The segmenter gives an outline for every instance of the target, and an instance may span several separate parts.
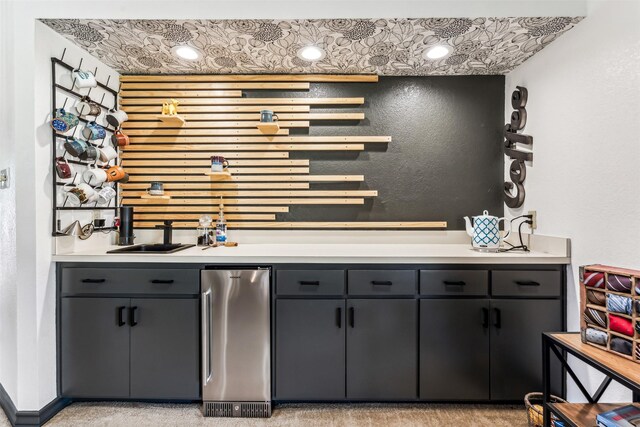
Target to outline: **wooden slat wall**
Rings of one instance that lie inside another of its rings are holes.
[[[376,190],[337,190],[312,188],[314,183],[364,182],[363,175],[311,175],[309,159],[289,159],[289,152],[334,151],[364,151],[368,144],[389,144],[391,136],[310,136],[304,134],[314,121],[359,121],[365,118],[364,112],[347,112],[317,113],[312,111],[312,106],[336,108],[342,106],[351,108],[365,103],[362,97],[328,98],[313,98],[304,93],[310,89],[310,83],[327,82],[377,82],[378,77],[373,75],[137,75],[121,77],[121,105],[130,118],[122,127],[132,143],[121,152],[122,165],[130,175],[130,181],[121,185],[122,204],[136,206],[136,227],[152,227],[166,219],[173,219],[177,227],[194,228],[201,214],[216,215],[222,197],[230,228],[290,229],[299,228],[393,229],[400,228],[445,228],[446,222],[278,222],[278,214],[289,212],[289,205],[363,205],[366,199],[379,196]],[[178,112],[186,121],[185,126],[162,122],[157,118],[162,103],[169,98],[178,99]],[[216,154],[223,155],[230,161],[231,178],[220,179],[205,175],[210,165],[209,157]],[[262,109],[269,109],[278,114],[280,129],[275,135],[264,135],[257,127]],[[165,192],[170,198],[148,198],[146,191],[152,181],[165,182]],[[265,97],[243,97],[243,90],[264,91]],[[273,91],[291,91],[291,95],[273,98]]]

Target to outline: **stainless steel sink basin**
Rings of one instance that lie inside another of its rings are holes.
[[[108,251],[107,253],[172,253],[176,252],[195,246],[194,244],[142,244],[124,247]]]

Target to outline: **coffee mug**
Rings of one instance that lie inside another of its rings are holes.
[[[57,157],[55,160],[55,169],[57,174],[59,178],[64,179],[68,179],[72,177],[73,171],[71,166],[64,157]]]
[[[115,128],[120,128],[121,124],[128,120],[128,116],[126,112],[120,109],[116,110],[111,109],[105,118],[108,123]]]
[[[72,76],[74,80],[74,85],[78,88],[93,88],[97,87],[97,82],[95,77],[93,73],[89,71],[79,70],[81,69],[76,69],[72,71]]]
[[[127,182],[123,180],[125,179],[129,180],[128,179],[128,175],[125,171],[121,166],[116,165],[107,169],[107,181],[110,182],[120,181]]]
[[[88,97],[84,96],[75,106],[75,109],[80,116],[97,116],[101,113],[102,109],[97,103],[93,101]]]
[[[221,172],[225,170],[229,165],[228,161],[222,156],[212,156],[211,159],[211,171],[214,172]]]
[[[89,167],[88,169],[84,171],[82,176],[85,182],[90,185],[95,186],[99,185],[107,181],[107,173],[104,169],[100,168],[93,167]]]
[[[85,183],[81,183],[76,186],[67,190],[67,194],[68,200],[73,206],[79,206],[86,203],[91,203],[97,201],[98,197],[97,192],[89,185]]]
[[[260,121],[263,123],[272,123],[270,122],[278,121],[278,116],[271,110],[261,110],[260,115]]]
[[[112,136],[111,137],[112,144],[119,146],[125,146],[129,145],[130,141],[128,136],[123,133],[119,130],[116,130]]]
[[[151,181],[149,189],[148,187],[148,193],[151,195],[162,195],[164,194],[163,183],[161,182],[152,182]]]
[[[106,137],[106,130],[102,126],[98,124],[94,121],[93,121],[86,124],[82,131],[82,135],[88,140],[97,140],[102,139]]]
[[[98,190],[97,196],[98,204],[103,205],[108,205],[111,201],[116,195],[116,192],[112,187],[106,186],[99,191]]]
[[[76,157],[78,157],[86,151],[89,145],[84,141],[79,139],[73,138],[68,138],[63,145],[66,150],[71,154]]]
[[[105,145],[105,146],[98,148],[99,154],[99,160],[104,163],[107,163],[112,160],[116,158],[117,158],[118,154],[116,150],[111,146],[109,145]]]
[[[87,149],[77,157],[81,159],[81,160],[90,161],[97,160],[99,156],[99,149],[96,147],[92,145],[88,145]]]
[[[64,133],[77,126],[79,122],[79,118],[75,115],[66,111],[63,109],[56,109],[53,114],[52,121],[51,119],[50,125],[56,132],[60,133]]]

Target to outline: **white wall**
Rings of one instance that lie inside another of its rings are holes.
[[[517,84],[529,89],[528,122],[523,132],[533,136],[533,163],[527,166],[526,197],[524,207],[510,212],[515,215],[531,210],[538,211],[538,234],[565,236],[572,239],[572,263],[568,271],[568,328],[573,331],[579,330],[578,266],[597,263],[640,269],[640,24],[640,1],[590,1],[588,7],[587,18],[538,54],[506,76],[506,93],[510,94]],[[585,380],[592,393],[603,378],[576,361],[578,375]],[[602,401],[629,400],[631,395],[622,388],[612,386]],[[583,398],[569,379],[569,399],[578,401]],[[508,118],[512,109],[508,98],[505,112]]]

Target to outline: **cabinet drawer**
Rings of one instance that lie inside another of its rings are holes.
[[[315,295],[324,296],[335,295],[340,296],[344,294],[345,277],[344,270],[278,270],[276,274],[276,291],[277,295]]]
[[[484,296],[488,294],[488,271],[484,270],[471,271],[459,270],[420,270],[420,294],[432,296],[453,296],[457,295],[466,296]]]
[[[348,270],[348,295],[415,295],[417,278],[416,271],[412,270]]]
[[[62,276],[61,292],[63,296],[75,294],[138,294],[142,293],[155,294],[198,294],[200,286],[199,271],[191,269],[147,269],[125,268],[63,268]]]
[[[519,271],[512,270],[508,271],[492,271],[492,296],[498,296],[552,297],[560,296],[562,283],[560,271]]]

